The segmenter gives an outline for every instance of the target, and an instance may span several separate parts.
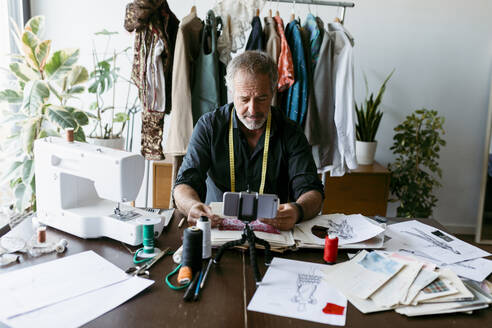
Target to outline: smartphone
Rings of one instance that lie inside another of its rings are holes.
[[[263,194],[243,192],[226,192],[223,196],[223,215],[228,216],[233,216],[239,218],[244,221],[252,221],[258,218],[272,219],[276,217],[278,209],[279,203],[277,195],[271,194]],[[241,201],[241,212],[239,214],[239,207]]]

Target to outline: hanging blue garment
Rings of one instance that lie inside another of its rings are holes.
[[[264,50],[264,44],[262,27],[260,18],[258,16],[254,16],[251,25],[252,27],[250,35],[247,42],[246,49],[247,50],[260,50],[260,51]]]
[[[316,17],[309,13],[306,18],[306,22],[304,23],[303,28],[308,34],[309,38],[309,42],[311,65],[313,71],[319,56],[320,48],[323,36],[322,32],[319,27]]]
[[[288,24],[285,30],[285,35],[292,54],[294,69],[295,82],[287,91],[287,95],[284,99],[282,107],[289,118],[302,126],[303,125],[308,103],[308,75],[300,28],[299,23],[295,20]]]

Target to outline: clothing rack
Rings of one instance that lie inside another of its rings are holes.
[[[288,3],[295,5],[295,4],[299,4],[318,5],[327,6],[342,7],[340,21],[343,25],[344,22],[346,10],[347,7],[352,8],[356,5],[352,2],[342,2],[330,1],[308,0],[277,0],[277,2]]]

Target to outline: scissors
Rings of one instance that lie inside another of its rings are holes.
[[[149,271],[150,267],[154,264],[160,259],[166,255],[169,254],[170,248],[171,247],[167,247],[150,260],[144,264],[140,266],[133,266],[129,268],[124,272],[133,276],[150,276],[150,272]]]

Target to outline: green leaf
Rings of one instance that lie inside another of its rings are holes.
[[[11,89],[6,89],[1,91],[0,92],[0,102],[4,101],[9,103],[11,104],[15,104],[22,103],[23,98],[21,93]]]
[[[98,117],[95,115],[87,111],[84,111],[84,112],[89,118],[93,119],[98,120]]]
[[[111,32],[105,29],[102,29],[104,30],[94,33],[96,35],[114,35],[119,33],[117,32]]]
[[[45,101],[49,98],[50,92],[45,82],[40,80],[36,80],[27,83],[24,91],[24,97],[22,107],[30,116],[35,115],[41,113],[41,109]]]
[[[71,113],[62,107],[56,106],[52,106],[48,108],[48,116],[51,121],[63,129],[70,128],[77,128],[77,123],[73,117],[72,113]]]
[[[55,136],[59,137],[60,135],[55,130],[49,129],[45,129],[47,130],[43,130],[39,133],[38,138],[43,138],[51,136]]]
[[[0,181],[5,181],[5,180],[10,178],[10,176],[16,173],[21,165],[24,163],[20,161],[15,161],[10,167],[7,171],[2,177]]]
[[[80,127],[74,131],[74,140],[77,141],[82,142],[86,142],[86,139],[85,134],[82,128]]]
[[[21,80],[21,81],[28,82],[32,80],[39,79],[40,77],[39,73],[30,68],[29,66],[24,63],[16,62],[9,64],[9,66],[10,70],[15,74],[17,78]]]
[[[34,34],[28,30],[27,30],[23,32],[21,39],[22,43],[21,44],[22,51],[23,51],[26,57],[26,59],[30,66],[34,68],[39,70],[39,63],[36,58],[35,53],[36,49],[40,42],[40,41],[35,34]]]
[[[10,113],[6,115],[4,115],[4,119],[1,121],[0,122],[2,125],[6,123],[13,122],[19,122],[27,119],[28,118],[26,115],[19,113]]]
[[[26,196],[26,186],[22,183],[20,183],[16,185],[14,189],[14,193],[16,200],[16,208],[20,211],[22,211],[24,206],[24,199]]]
[[[51,40],[46,40],[38,44],[35,50],[35,56],[37,61],[39,65],[39,69],[43,72],[48,57],[49,55],[51,44]]]
[[[79,94],[83,93],[85,89],[83,86],[76,86],[71,88],[66,91],[66,94],[70,95]]]
[[[77,65],[72,68],[68,77],[68,84],[71,86],[75,86],[75,85],[83,83],[87,81],[89,76],[86,68],[82,66],[78,65]]]
[[[25,26],[25,30],[29,30],[39,38],[41,39],[44,35],[45,23],[45,17],[43,16],[36,16],[29,19]]]
[[[121,113],[116,113],[113,121],[116,122],[121,123],[129,120],[129,116],[125,113],[123,113],[119,112]]]
[[[36,138],[36,132],[37,128],[38,120],[30,120],[23,126],[21,134],[22,138],[23,147],[23,151],[27,154],[32,155],[34,143],[34,141]]]
[[[25,184],[30,184],[31,181],[34,175],[34,161],[31,159],[24,161],[22,179]]]
[[[88,124],[89,122],[88,117],[85,112],[77,110],[78,111],[73,112],[73,116],[77,122],[79,126],[84,126]]]
[[[45,69],[48,77],[52,80],[59,80],[66,76],[70,71],[75,63],[78,59],[79,55],[79,49],[67,49],[57,51],[53,54],[46,64]]]

